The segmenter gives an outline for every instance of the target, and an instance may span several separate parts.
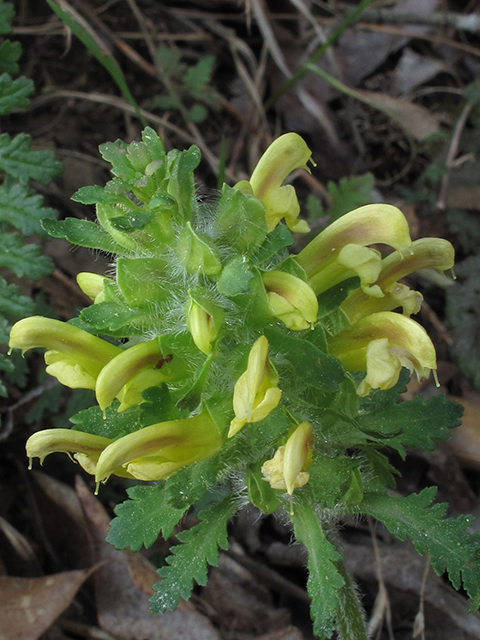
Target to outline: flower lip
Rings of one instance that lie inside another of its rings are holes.
[[[396,207],[386,204],[371,204],[359,208],[344,215],[332,223],[311,241],[296,257],[297,261],[305,270],[309,278],[337,258],[337,253],[348,244],[355,244],[365,246],[375,244],[386,244],[401,252],[406,252],[412,243],[409,232],[408,223],[403,213]]]
[[[281,396],[281,391],[278,387],[278,376],[268,360],[268,342],[266,336],[261,336],[254,344],[249,354],[247,368],[237,381],[234,388],[233,405],[235,417],[231,422],[228,434],[229,438],[236,434],[247,423],[258,422],[264,419],[279,403]]]

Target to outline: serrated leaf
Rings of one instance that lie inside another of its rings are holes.
[[[345,456],[340,456],[330,457],[323,455],[316,455],[314,461],[308,470],[310,476],[309,483],[314,499],[317,505],[323,505],[329,508],[333,508],[340,503],[351,485],[352,477],[352,471],[360,465],[359,461]]]
[[[45,235],[40,221],[44,219],[54,219],[57,213],[54,209],[43,207],[43,197],[37,194],[31,196],[27,186],[19,183],[8,188],[4,185],[0,187],[0,222],[4,222],[12,225],[23,232],[24,235],[31,235],[35,233]]]
[[[124,253],[124,248],[117,244],[100,226],[93,222],[86,220],[78,220],[74,218],[67,218],[63,221],[47,220],[42,220],[42,226],[49,235],[55,238],[66,238],[70,243],[87,248],[98,249],[110,253]]]
[[[470,598],[478,600],[480,592],[480,579],[478,567],[478,560],[480,549],[480,533],[460,535],[475,522],[473,516],[462,515],[457,518],[443,518],[448,506],[444,503],[431,505],[436,493],[436,487],[429,487],[417,494],[413,494],[407,497],[392,496],[385,493],[376,493],[366,494],[358,509],[362,513],[367,513],[384,523],[388,530],[400,540],[410,539],[421,556],[429,552],[431,564],[439,576],[446,570],[454,587],[458,590],[461,586],[462,578]]]
[[[2,1],[0,5],[0,35],[6,34],[11,32],[11,27],[9,21],[14,17],[15,13],[14,8],[12,3]]]
[[[340,559],[340,555],[326,537],[315,511],[304,495],[295,499],[293,511],[290,515],[294,529],[296,539],[307,547],[308,554],[308,573],[307,590],[312,600],[311,607],[311,614],[314,624],[314,634],[321,639],[330,638],[335,629],[336,612],[340,605],[339,590],[346,584],[334,563]]]
[[[8,345],[9,339],[9,335],[11,327],[11,323],[5,318],[1,316],[0,317],[0,344],[7,345]]]
[[[19,65],[17,63],[21,56],[22,50],[21,44],[18,42],[13,42],[9,40],[5,40],[0,46],[0,74],[6,73],[10,75],[14,75],[18,73],[19,69]]]
[[[134,406],[122,412],[118,412],[119,401],[114,401],[111,406],[106,408],[105,413],[97,406],[90,407],[77,413],[70,418],[70,422],[74,425],[71,429],[112,439],[116,439],[129,434],[140,429],[142,426],[139,421],[139,406]]]
[[[199,515],[200,523],[176,536],[183,544],[172,548],[172,555],[167,558],[168,565],[158,570],[162,580],[153,585],[156,594],[150,598],[152,612],[164,613],[167,609],[175,610],[181,598],[189,599],[195,582],[202,586],[206,585],[208,565],[218,566],[219,548],[224,549],[228,548],[227,527],[228,520],[234,515],[237,507],[232,498],[228,496],[211,507],[203,511]]]
[[[350,176],[342,178],[336,183],[329,181],[327,185],[327,189],[330,195],[331,203],[326,213],[332,221],[353,210],[361,206],[371,202],[371,193],[374,187],[375,181],[373,174],[369,173],[359,176]]]
[[[252,257],[252,263],[259,265],[278,253],[283,249],[294,244],[294,239],[287,227],[283,224],[279,224],[273,231],[268,234],[265,240]]]
[[[9,113],[15,108],[28,108],[30,105],[30,100],[26,97],[34,91],[34,85],[32,81],[23,76],[13,81],[9,74],[6,72],[0,76],[0,115],[5,115]]]
[[[112,520],[110,529],[107,535],[107,541],[118,549],[122,550],[130,547],[132,551],[139,551],[143,545],[146,549],[152,546],[161,532],[164,539],[170,538],[174,527],[180,521],[186,508],[177,509],[169,502],[164,483],[153,486],[137,486],[127,489],[127,493],[130,499],[118,505],[114,510],[116,517]]]
[[[33,314],[35,306],[34,301],[29,297],[22,295],[19,288],[13,284],[9,284],[4,278],[0,276],[0,307],[1,313],[6,315],[10,319],[15,320],[21,317],[25,317]]]
[[[308,385],[329,393],[333,393],[338,389],[338,385],[344,377],[344,371],[339,361],[321,351],[311,342],[271,328],[266,328],[264,332],[273,349],[286,358],[294,369],[298,377]]]
[[[0,354],[0,371],[3,371],[7,373],[13,371],[15,367],[13,361],[8,357],[4,354]],[[7,397],[7,389],[0,379],[0,396]]]
[[[201,97],[211,79],[213,69],[213,65],[215,60],[214,56],[207,56],[202,58],[193,66],[188,68],[183,77],[184,89],[191,95],[197,98]]]
[[[405,447],[409,447],[429,451],[434,449],[434,439],[445,440],[450,436],[449,429],[460,426],[463,407],[455,402],[447,401],[444,395],[435,396],[426,401],[420,395],[407,402],[401,402],[397,404],[397,395],[390,390],[389,392],[375,392],[361,402],[357,423],[366,434],[372,434],[376,440],[394,448],[405,458]],[[402,388],[406,379],[408,379],[408,374],[404,369],[399,387]],[[373,410],[367,410],[371,403]]]
[[[5,233],[0,236],[0,268],[4,267],[9,269],[19,277],[27,276],[32,279],[36,280],[53,271],[53,264],[50,258],[42,254],[42,248],[35,244],[23,245],[23,239],[21,235],[16,233]]]
[[[31,150],[32,140],[30,136],[22,133],[11,139],[8,134],[4,134],[0,135],[0,169],[17,179],[27,183],[31,178],[43,184],[49,183],[53,177],[60,174],[63,169],[62,163],[56,160],[52,151],[48,150]]]

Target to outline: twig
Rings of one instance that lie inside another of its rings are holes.
[[[452,28],[470,33],[476,34],[480,33],[480,16],[475,13],[464,15],[455,13],[439,12],[425,14],[415,13],[403,13],[392,10],[379,8],[371,8],[364,11],[362,15],[362,22],[397,24],[397,25],[410,24],[426,25],[447,28]]]
[[[447,173],[442,178],[439,198],[437,202],[437,208],[445,211],[446,205],[446,199],[450,176],[450,171],[454,164],[455,157],[457,154],[460,138],[472,108],[471,104],[467,102],[464,107],[461,114],[456,123],[446,161]]]
[[[376,536],[371,517],[367,516],[369,528],[372,540],[376,562],[377,576],[379,587],[379,591],[374,605],[372,617],[370,621],[368,630],[369,636],[378,629],[380,636],[381,628],[381,620],[385,618],[387,625],[388,634],[390,640],[394,640],[392,625],[390,602],[383,578],[383,573],[381,563],[381,558]]]

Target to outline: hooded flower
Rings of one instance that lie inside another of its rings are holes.
[[[283,217],[291,231],[305,233],[310,230],[305,220],[298,220],[300,208],[294,187],[290,185],[282,185],[283,181],[293,170],[301,168],[309,171],[307,163],[311,158],[311,152],[302,138],[297,133],[287,133],[276,139],[268,148],[260,159],[249,181],[241,181],[234,187],[244,192],[254,195],[265,204],[268,232],[272,231]]]
[[[381,256],[376,250],[366,248],[372,244],[387,244],[401,253],[407,253],[412,242],[410,238],[408,223],[400,210],[390,205],[382,204],[372,204],[357,209],[337,219],[308,244],[298,255],[296,259],[306,272],[310,284],[317,295],[345,279],[356,275],[360,277],[362,289],[366,294],[381,297],[382,293],[378,286],[369,287],[378,279],[381,268]]]
[[[268,342],[265,336],[261,336],[254,344],[249,354],[247,368],[237,381],[234,388],[233,403],[235,417],[231,422],[228,437],[234,436],[247,423],[254,423],[263,420],[279,403],[281,396],[281,391],[278,387],[278,376],[268,359]]]
[[[196,416],[186,419],[163,422],[149,426],[122,437],[108,445],[101,454],[96,467],[96,482],[105,481],[117,468],[122,468],[129,474],[139,480],[150,481],[165,479],[181,468],[192,463],[209,457],[222,447],[222,436],[214,421],[206,409]]]
[[[88,473],[95,475],[96,465],[102,451],[114,441],[111,439],[71,429],[48,429],[34,433],[26,442],[26,452],[29,459],[29,468],[31,468],[33,458],[39,457],[41,464],[47,455],[58,452],[72,454],[77,461]],[[113,470],[113,474],[123,477],[133,477],[120,468]]]
[[[310,423],[304,422],[297,427],[284,446],[280,446],[275,453],[274,458],[265,462],[261,469],[265,480],[269,482],[272,488],[285,491],[291,496],[295,488],[301,488],[309,481],[309,474],[305,471],[310,465],[312,461],[312,456],[314,433],[313,429]]]
[[[378,298],[372,298],[359,289],[351,292],[341,307],[351,322],[355,322],[361,318],[373,313],[384,311],[390,311],[402,306],[403,314],[409,316],[419,312],[423,298],[421,294],[398,282],[402,278],[412,273],[425,269],[435,269],[442,273],[454,266],[454,249],[448,241],[438,238],[423,238],[413,242],[408,253],[404,256],[397,250],[382,260],[380,272],[375,284],[380,288],[383,296]]]
[[[269,308],[272,314],[284,323],[287,328],[297,331],[304,330],[312,327],[317,318],[318,310],[318,303],[316,295],[307,283],[292,274],[280,271],[267,271],[262,274],[263,281],[267,294]]]
[[[97,401],[102,410],[109,406],[116,396],[122,402],[118,411],[123,411],[134,404],[143,402],[141,393],[146,389],[177,378],[184,373],[183,363],[171,354],[165,356],[162,352],[158,338],[149,341],[143,342],[123,350],[103,368],[97,379],[95,389]]]
[[[428,335],[423,327],[406,316],[390,312],[379,312],[363,318],[328,341],[330,354],[338,358],[347,371],[366,371],[366,376],[357,389],[359,395],[366,396],[372,388],[389,389],[396,384],[402,367],[408,368],[411,372],[415,371],[419,380],[428,377],[430,370],[436,371],[436,356],[434,347]]]
[[[49,349],[44,355],[47,366],[46,372],[55,377],[64,385],[73,388],[95,389],[96,379],[105,365],[123,350],[73,325],[49,318],[34,316],[19,321],[12,328],[10,334],[9,349],[18,348],[22,350],[22,355],[31,348],[42,347]]]

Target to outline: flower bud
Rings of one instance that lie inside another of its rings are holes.
[[[104,301],[104,282],[107,281],[112,282],[112,280],[98,274],[89,272],[81,272],[76,276],[77,283],[82,291],[96,303]]]
[[[297,331],[304,330],[312,327],[317,318],[318,310],[318,303],[316,295],[308,284],[299,278],[287,272],[275,271],[268,271],[261,274],[267,294],[269,308],[272,314],[284,323],[287,328]]]
[[[195,292],[190,291],[186,314],[187,326],[198,349],[207,355],[210,353],[213,343],[216,339],[223,319],[223,313],[222,309],[209,300]]]

